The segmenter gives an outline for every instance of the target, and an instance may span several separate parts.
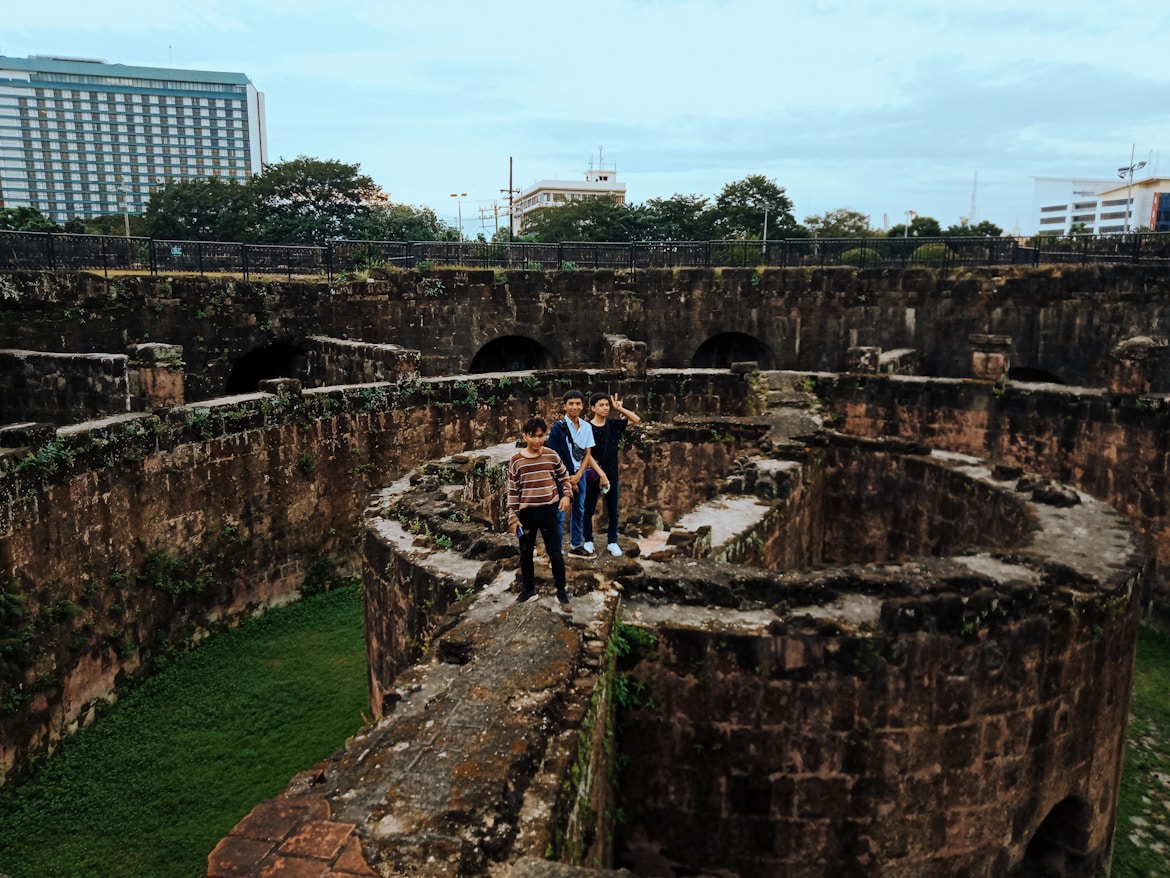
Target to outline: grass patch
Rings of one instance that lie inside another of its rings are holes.
[[[1137,664],[1128,734],[1128,745],[1121,783],[1112,872],[1113,878],[1146,878],[1170,875],[1170,753],[1170,651],[1170,635],[1143,628],[1139,634]]]
[[[362,603],[357,587],[349,587],[310,597],[219,634],[132,692],[95,724],[72,737],[32,780],[18,787],[0,789],[0,873],[16,878],[68,878],[72,876],[141,876],[147,878],[206,876],[206,855],[254,805],[280,792],[292,776],[333,752],[361,726],[366,699]]]

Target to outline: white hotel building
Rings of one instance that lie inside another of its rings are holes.
[[[0,56],[0,207],[34,207],[56,222],[124,211],[141,212],[153,188],[169,181],[217,176],[242,179],[261,171],[267,156],[263,97],[244,74],[128,66],[93,60],[38,56],[15,58]]]

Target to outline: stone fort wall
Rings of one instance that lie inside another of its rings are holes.
[[[1170,392],[1170,354],[1164,329],[1170,322],[1165,271],[1152,267],[1120,265],[1074,269],[1037,268],[989,269],[948,275],[923,268],[903,271],[839,269],[685,270],[539,272],[474,270],[394,273],[386,280],[348,283],[250,282],[208,277],[126,277],[107,280],[87,274],[12,274],[0,278],[0,349],[122,354],[129,344],[158,343],[182,347],[188,402],[236,391],[231,381],[249,375],[247,355],[277,344],[289,359],[311,348],[313,335],[418,350],[423,375],[463,374],[485,347],[505,338],[529,340],[546,361],[529,367],[580,368],[604,363],[607,334],[645,342],[647,365],[655,369],[700,366],[705,344],[721,337],[755,340],[749,354],[767,368],[839,372],[852,365],[851,349],[915,350],[922,375],[970,377],[972,336],[1003,340],[1014,368],[1038,371],[1069,386],[1108,387],[1125,371],[1137,391]],[[1150,342],[1134,350],[1134,338]]]
[[[80,723],[89,721],[115,688],[159,658],[190,646],[215,628],[266,606],[294,599],[299,589],[360,572],[360,517],[372,490],[433,455],[488,445],[519,435],[519,426],[534,413],[556,417],[559,395],[571,380],[584,387],[620,385],[620,374],[599,372],[499,378],[421,380],[300,391],[295,382],[276,382],[278,392],[252,394],[39,431],[36,447],[0,448],[0,588],[21,601],[16,626],[24,642],[4,678],[0,730],[0,775],[17,771]],[[669,418],[680,410],[732,410],[744,400],[742,378],[719,372],[691,376],[684,389],[674,381],[641,380],[631,385],[632,393],[651,397],[655,415]],[[20,445],[36,430],[12,429]]]

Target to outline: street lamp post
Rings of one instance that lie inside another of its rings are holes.
[[[1122,179],[1127,179],[1127,196],[1125,225],[1124,232],[1129,233],[1131,225],[1132,201],[1132,185],[1134,172],[1145,167],[1148,162],[1144,161],[1133,163],[1135,144],[1131,146],[1131,161],[1129,165],[1118,169],[1118,176]]]
[[[461,211],[461,200],[463,197],[467,197],[467,193],[451,193],[451,197],[457,198],[458,219],[459,229],[459,241],[463,242],[462,222]]]
[[[125,229],[125,237],[130,238],[130,227],[128,213],[128,206],[129,194],[131,190],[129,186],[122,185],[117,187],[118,191],[122,194]]]
[[[913,210],[905,210],[906,219],[906,223],[904,227],[904,238],[908,238],[908,236],[910,225],[913,219],[917,218],[917,213]]]

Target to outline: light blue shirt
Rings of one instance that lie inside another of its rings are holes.
[[[587,419],[583,417],[579,419],[579,426],[575,427],[569,418],[565,415],[564,420],[568,428],[570,437],[575,444],[583,449],[595,448],[595,443],[592,428]],[[576,472],[580,469],[581,463],[574,458],[572,472]]]

